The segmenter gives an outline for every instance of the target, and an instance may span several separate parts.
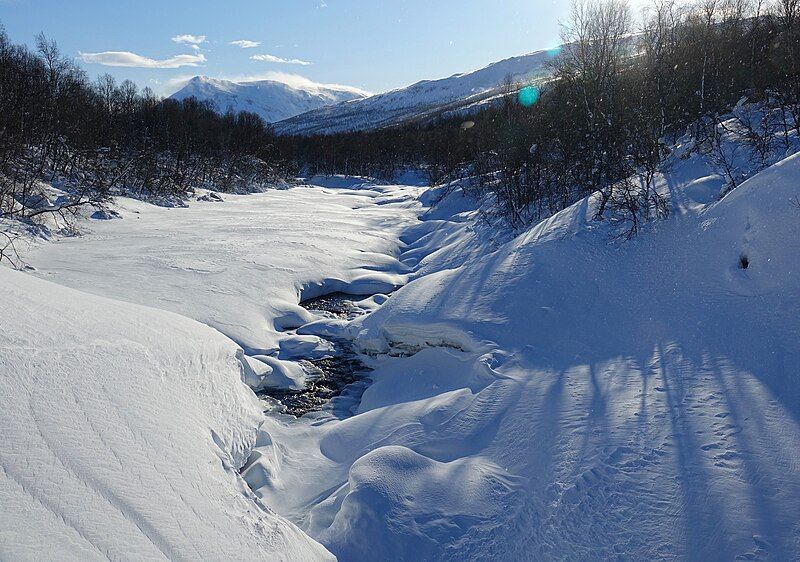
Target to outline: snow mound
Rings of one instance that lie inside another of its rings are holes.
[[[386,305],[363,321],[359,338],[368,343],[378,341],[418,343],[413,326],[441,325],[440,334],[461,333],[477,340],[489,340],[508,350],[532,346],[549,355],[567,349],[572,361],[576,349],[597,348],[596,334],[603,333],[603,349],[617,351],[631,346],[630,334],[639,334],[644,354],[654,338],[672,337],[687,342],[694,340],[719,345],[720,350],[741,356],[760,357],[776,338],[789,350],[798,323],[792,316],[800,288],[800,247],[785,242],[796,238],[800,230],[800,212],[790,201],[797,196],[800,179],[800,155],[791,156],[757,175],[719,201],[708,204],[698,213],[671,219],[627,244],[612,244],[602,226],[592,220],[592,208],[585,200],[539,224],[499,250],[465,265],[423,276],[398,291]],[[755,322],[769,322],[775,312],[787,320],[781,332],[762,339],[749,328]],[[735,334],[746,346],[737,350],[730,339]],[[748,256],[749,269],[741,270],[740,257]],[[693,193],[698,183],[691,182],[689,186]]]
[[[341,505],[330,527],[320,537],[341,560],[428,560],[459,555],[459,541],[477,525],[481,525],[487,541],[493,530],[502,526],[516,507],[519,496],[517,479],[493,463],[475,457],[442,464],[404,447],[392,446],[377,449],[360,458],[350,469],[348,484],[333,497],[331,503],[339,501]],[[318,518],[330,507],[323,503],[312,516]]]
[[[257,429],[263,418],[256,398],[242,382],[241,351],[234,343],[212,329],[177,315],[82,293],[0,267],[3,308],[0,324],[0,425],[3,429],[0,451],[0,557],[11,559],[213,559],[232,552],[245,559],[316,560],[328,556],[325,550],[284,519],[272,513],[254,498],[237,474],[256,442]]]

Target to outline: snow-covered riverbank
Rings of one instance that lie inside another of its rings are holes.
[[[336,188],[306,187],[241,196],[226,195],[223,203],[194,202],[187,208],[162,208],[129,199],[120,200],[122,220],[92,221],[81,225],[91,231],[83,236],[42,244],[25,254],[27,262],[36,268],[37,276],[90,293],[175,312],[217,329],[240,345],[250,357],[249,364],[265,384],[302,383],[302,373],[294,366],[269,358],[279,350],[282,358],[306,357],[327,345],[316,336],[290,336],[283,332],[311,321],[314,317],[297,302],[343,288],[358,295],[388,292],[405,283],[410,268],[396,260],[400,234],[416,221],[420,206],[414,198],[421,188],[361,186],[362,181],[352,179],[345,182],[328,182]],[[254,387],[259,381],[247,381]]]
[[[13,437],[0,446],[6,475],[1,493],[40,522],[42,505],[57,517],[45,526],[91,549],[129,541],[182,552],[201,527],[166,524],[186,510],[187,487],[215,500],[187,503],[194,516],[220,528],[220,550],[259,528],[237,551],[237,557],[323,557],[319,543],[342,560],[429,559],[790,559],[800,548],[800,247],[800,211],[790,203],[799,194],[800,157],[788,157],[717,201],[722,182],[699,157],[691,156],[658,181],[674,206],[671,218],[652,225],[629,243],[612,242],[606,224],[591,220],[594,201],[585,200],[513,239],[510,232],[477,219],[476,203],[457,190],[438,201],[444,190],[377,186],[350,180],[170,209],[123,201],[123,220],[91,223],[93,233],[36,248],[27,255],[36,275],[83,292],[62,288],[17,272],[1,272],[20,307],[1,327],[4,347],[0,368],[16,409],[5,420]],[[326,410],[305,416],[259,415],[254,396],[241,384],[303,384],[295,359],[326,353],[323,336],[348,338],[374,371],[355,415],[343,420]],[[300,300],[335,291],[379,294],[401,286],[391,297],[370,300],[371,314],[353,320],[319,319],[297,304]],[[104,543],[95,538],[104,521],[63,516],[95,502],[117,510],[140,530],[107,520],[115,534]],[[4,537],[18,531],[6,516],[0,522]],[[105,491],[91,502],[81,486]],[[69,493],[57,492],[63,479],[76,482]],[[52,448],[57,441],[69,447],[63,455]]]
[[[242,380],[256,386],[265,382],[302,384],[303,371],[291,359],[324,351],[325,341],[314,336],[288,335],[283,330],[314,319],[297,301],[337,288],[366,293],[389,291],[403,282],[409,267],[396,261],[400,233],[417,218],[416,188],[347,189],[356,179],[344,186],[303,188],[245,196],[226,196],[224,203],[192,202],[188,208],[161,208],[131,200],[118,200],[121,219],[82,221],[83,236],[41,243],[25,252],[26,261],[37,268],[32,275],[0,267],[3,313],[0,323],[0,378],[2,402],[0,549],[0,558],[158,558],[319,559],[328,556],[324,549],[256,499],[237,473],[256,443],[257,429],[264,422],[259,402]]]
[[[256,502],[237,472],[255,443],[262,416],[257,399],[241,382],[242,372],[237,345],[217,331],[175,314],[90,295],[0,267],[3,312],[0,324],[0,424],[2,435],[0,450],[0,558],[9,560],[210,559],[233,557],[243,559],[318,560],[328,554],[294,526]]]

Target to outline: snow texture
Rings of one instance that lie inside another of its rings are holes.
[[[418,191],[371,185],[363,188],[332,188],[306,187],[241,196],[227,195],[224,203],[193,203],[187,208],[164,208],[121,198],[119,210],[124,220],[90,222],[91,234],[41,245],[27,253],[27,260],[42,277],[87,292],[172,311],[211,326],[234,340],[251,356],[268,356],[281,349],[289,352],[297,343],[297,337],[282,331],[309,323],[314,318],[297,302],[337,290],[359,295],[389,292],[406,282],[405,268],[394,257],[399,250],[399,233],[416,219],[419,206],[413,195]],[[281,380],[302,378],[302,372],[292,365],[279,365],[273,361]]]
[[[434,209],[427,213],[436,228],[417,227],[401,260],[416,264],[415,280],[395,293],[379,310],[348,327],[357,344],[374,355],[373,385],[365,392],[358,415],[342,422],[323,416],[295,420],[271,418],[262,428],[260,456],[245,476],[262,498],[318,539],[342,560],[419,559],[793,559],[800,550],[800,350],[800,248],[794,243],[800,230],[800,212],[790,204],[800,186],[800,155],[776,163],[718,201],[723,182],[699,156],[680,162],[658,185],[671,199],[675,214],[627,243],[614,243],[607,224],[593,221],[595,200],[588,198],[487,254],[486,233],[463,222],[463,197],[455,192],[439,204],[457,212],[453,221],[440,222],[447,211]],[[750,258],[747,270],[739,267],[742,254]]]

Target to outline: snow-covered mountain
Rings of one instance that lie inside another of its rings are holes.
[[[183,100],[191,97],[212,102],[218,111],[224,112],[231,108],[234,112],[246,111],[256,113],[270,123],[288,119],[297,115],[329,105],[352,100],[362,99],[369,94],[363,91],[345,86],[316,84],[310,81],[297,84],[291,84],[274,80],[267,80],[247,82],[236,82],[199,76],[193,78],[181,89],[170,97],[177,100]]]
[[[500,94],[505,80],[509,76],[516,82],[530,81],[542,78],[547,74],[547,64],[555,54],[553,50],[537,52],[507,59],[470,73],[458,74],[443,79],[422,81],[407,87],[371,96],[362,90],[345,86],[316,84],[310,81],[291,83],[275,80],[236,82],[199,76],[192,79],[181,89],[170,97],[179,101],[191,97],[212,102],[218,111],[247,111],[259,114],[269,123],[274,123],[278,132],[284,134],[313,134],[376,129],[412,121],[420,121],[457,112],[467,111],[488,102]]]
[[[458,74],[443,79],[422,81],[407,87],[361,99],[315,109],[277,124],[275,129],[282,134],[324,134],[355,130],[369,130],[395,125],[409,121],[423,120],[456,111],[461,111],[485,102],[499,94],[506,77],[510,76],[515,82],[528,81],[544,77],[547,72],[547,64],[557,52],[552,50],[537,52],[507,59],[470,73]]]

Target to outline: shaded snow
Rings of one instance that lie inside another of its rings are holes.
[[[743,558],[791,559],[800,548],[800,349],[800,247],[800,212],[790,204],[800,180],[800,156],[792,156],[754,177],[717,203],[694,178],[719,192],[722,182],[694,158],[661,180],[660,189],[672,192],[676,213],[627,244],[613,243],[606,224],[592,221],[594,201],[584,200],[486,255],[485,233],[429,212],[436,228],[414,227],[416,239],[401,257],[421,261],[417,278],[394,294],[380,309],[348,327],[357,344],[371,352],[415,355],[408,357],[377,356],[372,365],[374,384],[365,392],[359,414],[347,420],[269,420],[261,430],[272,437],[259,461],[267,477],[254,487],[259,494],[345,560],[390,559],[398,552],[420,552],[422,559],[728,559]],[[451,195],[444,202],[460,215],[461,203]],[[738,266],[742,253],[751,259],[747,271]]]

